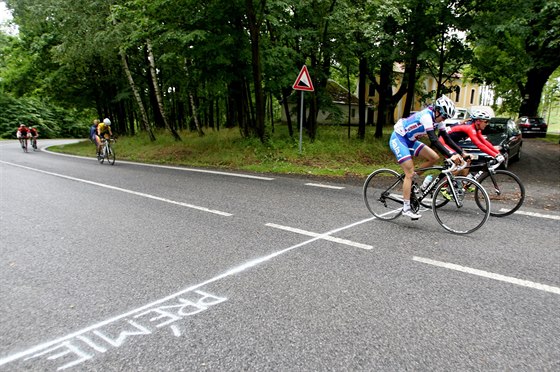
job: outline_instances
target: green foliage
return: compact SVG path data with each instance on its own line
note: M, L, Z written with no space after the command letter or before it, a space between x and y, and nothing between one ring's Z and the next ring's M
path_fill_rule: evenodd
M76 111L71 111L47 103L35 98L22 98L16 99L6 94L0 94L0 138L16 138L16 131L20 124L24 124L28 126L35 126L39 132L41 138L72 138L87 137L89 132L89 125L91 114L87 115Z
M87 117L112 117L120 133L138 132L140 112L120 57L122 52L142 103L146 108L149 124L155 128L163 127L154 92L154 83L163 91L164 111L176 129L192 128L195 114L205 128L238 126L248 135L253 134L257 109L255 94L258 81L253 74L253 65L262 64L262 85L267 98L272 96L279 102L291 92L291 85L303 63L308 65L317 91L307 94L318 110L329 108L330 100L325 94L325 82L332 77L346 88L350 74L351 92L356 90L359 62L368 62L362 77L373 81L381 75L386 78L375 88L388 93L398 81L405 87L405 81L391 72L394 65L417 68L416 76L432 75L437 79L439 89L469 61L473 48L476 57L471 76L494 85L499 96L506 97L506 110L514 111L522 102L528 71L559 60L560 5L554 0L514 1L410 0L270 0L266 1L216 0L202 1L194 0L6 0L20 31L19 37L0 36L0 90L16 98L23 97L22 106L29 106L29 98L68 110L55 115L72 118L69 122L81 121L79 112L95 112ZM259 51L252 55L248 9L256 9L259 34ZM153 48L157 77L154 82L149 75L146 47L148 39ZM399 88L384 104L395 106L405 92ZM305 132L320 139L321 126ZM427 98L431 93L422 88L415 96ZM460 36L465 30L469 36L469 45ZM346 122L346 112L340 112L340 122ZM409 87L420 86L412 81Z

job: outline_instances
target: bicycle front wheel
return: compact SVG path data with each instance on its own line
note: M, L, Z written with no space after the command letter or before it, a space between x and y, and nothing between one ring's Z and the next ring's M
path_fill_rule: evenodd
M504 170L496 170L494 174L484 173L478 182L482 185L488 194L491 208L490 213L492 216L501 217L509 215L518 210L524 202L525 194L525 188L518 176L511 172Z
M454 185L449 185L448 181L444 180L437 185L434 192L432 209L435 217L439 224L446 230L455 234L468 234L474 232L484 225L490 215L490 202L488 194L482 186L477 182L461 176L458 176L454 178ZM470 182L472 187L471 191L463 190L463 183ZM443 205L437 203L444 197L450 201Z
M107 149L106 154L107 160L110 165L114 165L116 159L114 151L111 146L108 146Z
M391 220L397 218L402 212L403 199L402 194L403 181L398 172L388 169L379 169L370 174L365 181L363 188L363 195L366 206L371 213L379 219L386 220Z

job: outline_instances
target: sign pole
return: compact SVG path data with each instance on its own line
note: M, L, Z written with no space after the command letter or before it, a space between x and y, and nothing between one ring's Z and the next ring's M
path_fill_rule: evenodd
M304 91L315 91L308 71L306 66L304 65L301 70L294 84L293 85L293 89L301 91L301 99L300 122L299 145L299 152L301 155L302 149L302 137L304 114L305 110L304 109Z
M301 99L300 118L299 138L299 152L301 155L302 151L302 135L304 112L304 92L302 89L301 94Z

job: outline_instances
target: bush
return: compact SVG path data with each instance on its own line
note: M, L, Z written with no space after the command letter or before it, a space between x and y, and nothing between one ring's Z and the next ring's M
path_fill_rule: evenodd
M41 138L72 138L87 137L89 133L90 119L90 115L52 105L38 99L25 97L16 99L6 94L0 93L0 138L9 139L15 139L17 130L20 124L37 127Z

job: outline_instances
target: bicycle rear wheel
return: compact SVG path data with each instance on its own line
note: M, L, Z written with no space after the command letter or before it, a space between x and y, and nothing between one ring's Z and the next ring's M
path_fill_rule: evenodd
M490 202L489 197L485 190L478 182L470 180L466 177L456 176L454 182L462 187L454 187L444 180L436 186L434 193L432 210L437 221L446 230L455 234L468 234L474 232L484 225L490 215ZM462 183L470 181L474 191L471 192L463 190ZM448 198L449 202L443 205L436 203L443 197Z
M116 159L114 151L110 145L108 145L106 150L106 154L107 160L110 165L114 165Z
M363 195L366 206L371 213L379 219L386 220L391 220L396 218L401 215L403 202L402 191L403 181L398 172L388 169L379 169L370 174L365 181L363 188Z
M490 213L492 216L501 217L509 215L518 210L524 202L525 194L525 188L518 176L511 172L504 170L496 170L494 174L485 173L478 181L485 189L490 199L490 205L491 209Z

